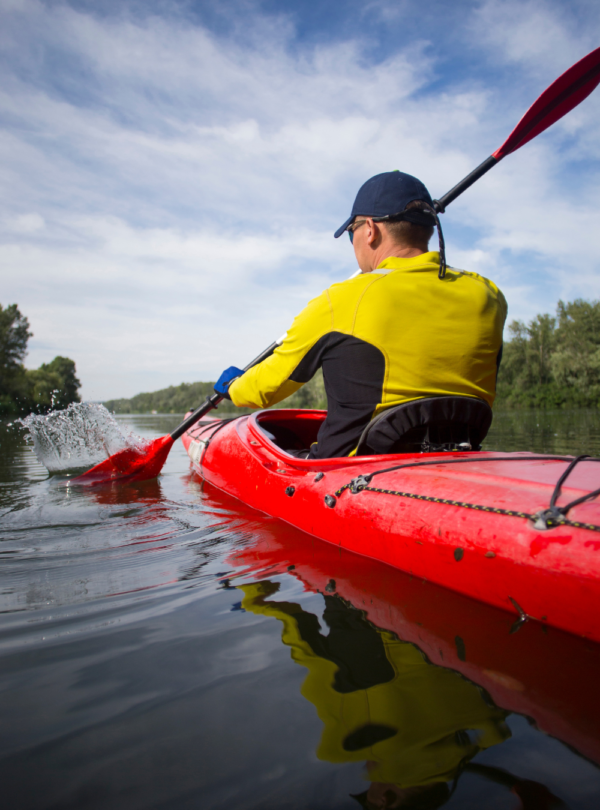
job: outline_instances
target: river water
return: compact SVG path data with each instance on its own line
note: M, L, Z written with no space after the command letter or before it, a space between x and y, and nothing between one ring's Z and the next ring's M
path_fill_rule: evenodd
M259 513L204 485L192 472L180 442L173 449L161 478L141 484L67 490L60 475L50 476L23 441L22 432L0 424L0 793L3 807L21 810L86 808L186 808L307 808L341 810L363 807L447 808L597 808L600 804L600 648L581 639L529 622L515 630L513 615L484 606L384 566L340 551ZM600 454L600 415L591 411L498 413L486 448ZM122 425L147 438L165 434L179 423L177 416L123 416Z

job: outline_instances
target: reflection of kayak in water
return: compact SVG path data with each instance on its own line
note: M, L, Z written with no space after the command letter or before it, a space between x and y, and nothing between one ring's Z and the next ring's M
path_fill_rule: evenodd
M281 573L296 577L307 591L337 596L350 607L364 612L365 621L374 626L382 639L386 632L417 646L430 662L461 674L483 689L499 709L526 716L537 729L560 740L585 757L600 765L600 704L597 699L597 676L600 669L600 646L533 622L515 626L512 616L373 561L368 562L272 520L256 520L257 514L209 487L204 488L205 505L216 504L221 521L223 505L233 511L233 521L252 525L252 540L231 555L229 562L238 570L243 569L245 581L254 576L259 580ZM321 655L323 667L331 673L333 666L331 658ZM265 604L277 598L273 596L266 599Z
M504 722L506 713L486 701L478 688L452 670L430 665L415 646L371 625L362 612L335 595L325 595L326 606L323 618L330 631L325 636L317 618L296 604L278 601L275 596L280 585L267 581L238 586L246 593L241 605L245 610L278 618L284 625L282 641L291 648L293 659L309 671L301 689L303 696L313 703L324 726L321 740L316 753L320 759L336 763L368 761L369 779L376 782L392 783L401 788L452 780L461 763L468 761L479 751L506 739L510 734Z
M491 683L500 697L515 693L527 708L535 708L530 695L538 692L537 684L518 681L514 676L467 663L467 648L476 661L494 649L501 657L508 652L501 640L509 640L525 672L537 676L529 661L522 661L524 648L516 639L528 627L548 641L558 640L558 653L569 652L559 644L584 645L582 641L553 630L550 640L541 627L529 623L512 635L504 613L484 607L473 616L473 603L448 591L416 581L377 562L356 566L356 558L275 524L253 530L254 541L233 554L228 562L242 567L245 581L254 570L257 581L236 586L245 593L240 607L250 612L278 619L283 625L282 640L290 649L293 660L308 671L300 691L315 707L324 728L315 754L322 760L334 763L364 762L368 788L353 798L364 808L390 807L435 808L447 803L465 770L503 786L519 797L521 810L551 810L565 805L542 784L515 776L499 768L470 762L479 752L506 740L511 735L504 721L509 712L495 704L488 692L456 671L462 666ZM271 577L285 571L302 581L306 590L322 592L326 604L321 621L297 603L278 598L280 583L264 578L266 569ZM433 649L449 666L433 665L423 651L423 645ZM445 636L451 626L460 628L465 638L454 637L455 656ZM427 623L410 620L410 606ZM375 615L387 622L378 628L372 620ZM547 658L538 662L541 667L553 663Z
M476 754L511 737L505 722L506 712L498 708L481 689L449 668L431 665L416 646L370 624L363 611L353 607L336 595L325 595L323 619L329 631L326 636L316 616L302 609L299 604L275 599L280 584L266 579L255 583L237 586L245 593L241 609L279 619L283 625L282 641L291 648L292 660L309 670L300 692L314 705L324 728L316 754L319 759L334 763L365 762L369 789L353 797L365 808L403 807L432 809L444 805L457 787L459 776L467 770L508 788L520 798L522 810L551 810L565 805L542 784L516 777L500 768L470 763Z
M195 469L203 478L252 507L282 519L323 540L386 563L482 601L600 642L600 504L590 498L568 509L566 516L548 511L557 482L569 466L569 460L527 454L457 453L358 457L315 460L296 458L281 447L307 446L315 439L325 411L266 411L227 422L213 421L196 426L182 438ZM562 485L554 506L562 508L600 486L600 463L579 461Z

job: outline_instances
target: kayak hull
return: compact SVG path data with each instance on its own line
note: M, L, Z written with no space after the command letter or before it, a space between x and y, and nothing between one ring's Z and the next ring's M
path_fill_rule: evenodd
M567 461L525 453L448 453L311 460L297 459L280 448L267 434L292 430L305 442L315 436L325 412L280 410L261 412L225 423L219 420L197 426L181 437L196 472L207 481L254 508L285 521L318 538L358 554L386 563L419 578L431 581L475 599L513 612L517 622L531 618L600 642L600 532L568 525L542 530L530 519L509 514L533 515L548 507L557 480L567 467ZM600 486L600 464L584 460L574 469L562 489L557 505L566 504ZM567 516L574 523L600 526L600 507L595 500L575 506ZM357 476L375 473L370 488L354 493L346 485Z

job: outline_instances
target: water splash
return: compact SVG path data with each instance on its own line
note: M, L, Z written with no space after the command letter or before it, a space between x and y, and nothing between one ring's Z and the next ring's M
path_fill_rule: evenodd
M89 403L73 403L63 410L53 411L44 415L31 415L16 421L22 424L28 431L28 440L40 462L51 472L79 470L93 466L117 452L128 448L142 450L146 447L148 441L130 432L125 432L106 408L102 405Z

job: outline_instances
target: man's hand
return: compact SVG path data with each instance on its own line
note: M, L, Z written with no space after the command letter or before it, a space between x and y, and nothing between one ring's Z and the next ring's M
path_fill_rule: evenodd
M220 395L230 400L231 398L228 392L229 387L233 381L243 375L244 371L234 366L232 366L223 371L213 389Z

